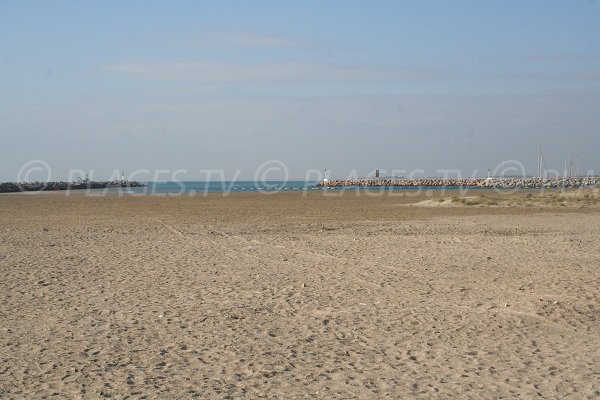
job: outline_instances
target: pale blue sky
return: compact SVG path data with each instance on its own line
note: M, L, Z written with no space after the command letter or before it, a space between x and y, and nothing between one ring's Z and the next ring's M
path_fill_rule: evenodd
M262 162L275 158L287 163L292 178L303 179L307 170L328 168L337 177L345 177L354 169L361 175L378 168L389 171L422 168L431 176L441 169L460 169L467 175L478 169L482 175L504 159L518 159L535 174L537 144L543 145L548 167L561 170L569 151L579 158L581 171L600 168L600 2L587 0L541 1L248 1L0 1L0 181L15 180L22 164L38 158L52 166L54 179L66 178L70 169L94 170L97 178L109 177L114 169L188 169L185 179L198 179L200 169L225 169L228 178L241 168L240 178L251 179Z

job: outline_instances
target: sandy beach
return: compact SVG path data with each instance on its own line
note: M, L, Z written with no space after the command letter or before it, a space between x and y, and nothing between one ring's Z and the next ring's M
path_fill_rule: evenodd
M598 398L600 394L600 213L597 192L557 193L520 192L506 197L478 191L459 198L454 194L403 193L370 195L349 191L337 196L315 193L210 195L193 197L125 196L86 197L82 194L49 193L0 195L0 397L7 399L42 398L193 399L276 398L282 399L475 398Z

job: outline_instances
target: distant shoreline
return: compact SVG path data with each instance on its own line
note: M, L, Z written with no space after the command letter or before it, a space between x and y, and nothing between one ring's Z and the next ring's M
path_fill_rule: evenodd
M600 177L591 177L553 178L425 178L373 178L330 180L317 182L293 181L275 181L265 182L243 181L222 181L155 182L121 181L41 182L18 183L14 182L0 183L0 193L6 194L44 192L58 192L100 190L113 190L132 189L128 194L152 195L169 194L184 194L189 195L215 193L263 193L272 194L278 192L295 192L339 190L384 190L465 190L508 189L512 190L521 189L574 189L590 187L600 187Z

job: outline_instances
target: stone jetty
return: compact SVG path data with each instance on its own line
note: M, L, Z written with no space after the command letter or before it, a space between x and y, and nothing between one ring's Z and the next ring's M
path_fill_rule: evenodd
M135 181L84 181L80 182L27 182L15 183L17 182L0 183L0 193L26 192L37 191L49 191L72 190L103 189L107 188L130 187L144 187L145 184Z
M366 179L330 180L326 181L322 181L315 186L319 187L329 187L333 188L348 187L453 187L480 188L569 188L592 187L600 186L600 177L594 176L592 177L559 177L545 178L523 177L499 178L422 178Z

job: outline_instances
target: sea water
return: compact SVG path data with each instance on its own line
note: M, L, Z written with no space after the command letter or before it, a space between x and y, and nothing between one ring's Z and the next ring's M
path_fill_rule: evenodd
M247 181L183 181L181 182L146 182L147 187L139 188L130 188L135 189L139 192L156 193L212 193L257 192L294 191L298 191L316 187L317 182L291 181L267 181L263 182Z
M337 191L356 190L376 192L386 191L390 191L441 190L456 190L465 189L460 187L420 186L407 187L403 186L349 186L331 187L317 186L318 182L296 181L183 181L179 182L143 182L147 186L141 187L136 187L112 188L110 192L114 191L129 194L197 194L220 193L264 193L310 191Z

